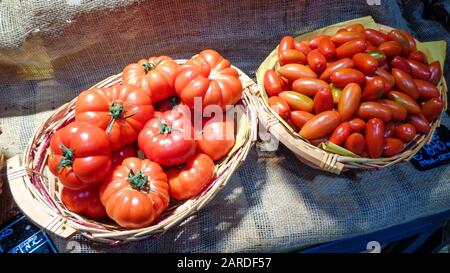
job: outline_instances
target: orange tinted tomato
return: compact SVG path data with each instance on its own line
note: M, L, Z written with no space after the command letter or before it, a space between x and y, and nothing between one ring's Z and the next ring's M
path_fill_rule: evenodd
M329 85L325 82L321 80L314 78L302 78L295 80L292 84L292 90L296 91L305 95L312 97L314 97L319 90L321 89L328 88L329 90Z
M229 153L233 147L235 143L234 121L232 117L225 115L224 119L218 119L215 117L211 119L204 124L200 134L200 139L197 140L197 146L198 152L204 153L210 157L215 161L221 159Z
M439 98L432 98L422 104L421 109L423 114L427 119L428 121L432 121L436 119L441 113L443 109L443 103L441 99Z
M341 120L340 114L336 111L326 111L319 114L315 116L307 122L299 132L300 136L308 140L316 139L324 137L330 134L340 124Z
M349 121L349 124L351 128L352 132L362 132L365 128L365 121L359 118L354 118Z
M66 207L71 211L78 214L83 215L91 219L100 219L106 216L106 212L104 207L99 198L99 191L98 187L91 188L83 190L72 190L63 186L61 193L61 200Z
M297 79L306 77L313 78L317 78L317 74L309 67L304 65L298 64L288 64L281 66L279 69L279 73L290 81L294 81Z
M344 58L342 59L329 64L322 74L320 75L320 79L323 80L327 82L329 82L330 78L332 73L339 69L344 68L352 68L354 65L354 63L352 59L348 58Z
M353 59L355 67L362 72L367 75L369 75L373 74L378 67L379 63L378 63L377 59L366 53L358 53L354 55L352 59Z
M321 73L326 69L327 65L327 61L324 55L321 53L316 49L311 51L310 51L307 56L307 62L310 68L315 72L320 74Z
M392 115L392 119L396 121L401 121L405 119L406 119L408 113L406 109L403 106L396 102L392 100L389 100L386 99L378 101L380 104L386 107L391 111Z
M372 43L373 45L378 46L382 43L387 41L387 35L384 33L374 29L368 28L367 27L364 31L365 37L368 41Z
M281 53L287 50L290 50L295 48L295 44L294 39L292 36L284 36L281 40L278 47L278 57L280 58Z
M314 115L308 112L302 111L292 111L290 114L290 119L295 127L300 130L304 125L305 123L314 117Z
M397 41L388 41L381 43L378 47L379 51L383 51L387 58L390 58L399 55L402 49L400 45Z
M373 78L369 80L368 80L366 85L364 88L362 95L362 99L367 100L371 100L371 101L380 99L383 95L385 88L385 80L382 78L377 76Z
M294 41L294 46L296 50L298 50L302 52L307 56L312 49L309 47L308 42L302 41Z
M336 57L340 59L343 58L352 58L356 53L363 52L365 51L367 47L367 43L365 39L363 38L358 38L360 39L355 39L347 42L341 45L337 48L336 49Z
M334 104L333 97L331 91L328 87L324 88L321 88L315 95L313 103L314 111L315 115L316 114L326 111L331 110L334 108Z
M395 155L401 152L404 148L404 144L400 139L396 138L388 137L387 139L386 137L384 142L385 142L383 150L383 157L390 157Z
M284 91L279 94L279 97L284 98L292 110L299 110L303 111L312 112L313 108L313 100L307 96L304 95L294 91Z
M349 123L350 122L343 122L334 130L329 140L331 142L337 145L341 145L345 141L352 131L351 127Z
M269 96L274 96L287 89L288 84L287 81L280 76L273 70L267 70L264 75L264 87L266 91Z
M366 82L365 75L361 72L355 69L349 68L341 68L336 70L332 73L330 78L332 83L336 86L342 88L346 86L347 84L351 83L355 83L361 86L364 86Z
M349 135L346 140L345 143L344 147L348 150L358 155L362 155L362 154L366 148L366 145L364 137L362 134L356 132Z
M408 112L408 113L415 114L420 113L420 107L415 100L410 97L406 94L398 91L390 91L388 94L388 98L396 102L405 108Z
M292 63L296 63L305 64L306 62L306 56L303 52L293 49L283 50L279 55L279 61L280 65L282 65Z
M356 112L359 107L361 96L361 89L358 84L353 83L349 83L351 84L346 85L342 92L338 105L338 112L339 112L343 122L351 118L354 113Z
M347 42L357 39L362 39L364 38L364 34L358 32L352 31L340 31L331 37L331 41L335 43L338 47L339 46Z
M379 103L370 101L371 102L362 102L359 107L357 114L359 117L366 120L374 118L378 118L385 122L387 122L392 118L392 114L389 108L384 106Z
M333 42L328 38L324 38L319 41L318 48L319 52L328 60L332 60L334 58L335 52L335 46Z
M277 96L273 96L269 98L268 103L270 107L284 119L288 119L290 114L290 109L289 105L285 99L281 97Z
M330 38L330 36L328 35L317 35L315 36L311 39L309 43L309 47L312 49L316 49L318 47L319 43L322 38Z

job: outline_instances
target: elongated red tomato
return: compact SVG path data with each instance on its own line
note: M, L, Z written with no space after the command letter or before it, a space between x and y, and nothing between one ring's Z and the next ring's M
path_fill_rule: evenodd
M94 125L104 130L108 133L111 149L115 151L134 142L147 121L153 117L154 110L151 99L143 90L131 85L124 84L120 85L117 84L108 88L95 88L84 91L79 95L75 107L75 121L84 121Z
M410 114L407 119L407 122L411 124L415 127L416 131L420 133L425 133L425 134L429 132L431 128L429 122L423 114L419 112L418 114Z
M379 65L377 59L366 53L358 53L354 55L352 59L353 59L355 67L362 72L367 75L371 75L375 72Z
M400 121L405 120L408 114L407 110L401 105L393 100L384 99L377 102L386 107L391 111L392 115L392 119L396 121Z
M366 53L371 56L377 60L379 65L380 66L386 64L386 56L383 51L381 51L377 49L373 50L371 50Z
M351 127L349 123L350 122L343 122L335 129L329 139L329 141L337 145L340 145L345 142L345 141L348 137L352 131Z
M428 65L428 59L426 55L423 52L419 50L414 50L408 55L408 59L414 60L419 62L425 65Z
M439 61L434 61L429 65L430 77L428 80L430 82L436 85L437 85L440 80L442 76L442 74L441 65Z
M331 38L324 38L319 41L318 48L319 52L323 54L328 61L332 60L334 58L336 49L334 43L329 39Z
M384 92L385 94L391 90L392 90L395 84L395 80L390 73L382 69L378 68L375 72L375 76L376 75L384 79L385 81L385 88Z
M294 45L295 49L300 51L302 52L307 56L312 49L309 47L308 42L304 41L294 41Z
M412 49L414 48L410 48L410 45L407 36L403 33L398 30L393 30L388 33L388 40L393 41L395 41L399 43L401 47L401 52L399 53L403 56L408 56Z
M354 118L349 121L349 124L351 128L352 132L362 132L365 128L365 121L359 118Z
M395 85L398 90L406 94L415 100L419 98L419 93L415 84L412 77L410 75L403 71L399 69L393 68L391 71L393 77L394 77L395 81Z
M294 38L291 36L284 36L281 40L278 47L278 57L280 58L281 53L287 50L295 49L295 45Z
M303 94L310 97L314 97L319 90L321 89L328 88L329 90L329 85L324 81L314 78L302 78L295 80L292 84L292 90Z
M83 190L74 190L64 187L61 192L61 200L66 207L71 211L78 214L83 215L91 219L100 219L106 216L105 206L100 202L99 193L99 186Z
M267 70L264 75L264 87L266 91L269 96L275 96L279 94L281 92L287 90L288 84L287 80L284 79L280 76L273 70Z
M441 99L439 98L433 98L423 103L421 107L422 112L428 121L432 121L436 119L441 113L443 109L443 103Z
M360 105L357 113L358 117L359 117L366 120L374 118L378 118L385 122L387 122L392 119L392 114L389 108L384 106L379 103L370 101L371 102L362 102Z
M213 160L216 161L221 159L227 155L231 150L235 143L234 118L225 114L224 117L220 119L216 117L214 117L209 120L204 124L199 133L200 138L197 141L197 151L207 155Z
M312 38L309 42L309 47L312 49L316 49L318 47L319 43L322 38L331 38L329 37L331 36L323 34L325 35L317 35Z
M126 146L125 146L119 150L112 153L112 166L114 167L120 165L123 161L125 159L129 157L137 157L137 151L135 145L128 145Z
M363 52L366 50L367 46L367 41L363 38L358 38L360 39L355 39L347 42L341 45L337 48L336 49L336 57L340 59L343 58L352 58L356 53Z
M365 137L366 147L370 157L373 158L378 158L382 155L384 148L384 122L378 118L374 118L369 120L366 124Z
M340 114L342 121L346 121L346 120L350 119L357 110L359 107L360 102L361 98L361 89L359 85L355 83L348 83L350 84L346 85L342 92L338 105L338 111Z
M100 199L105 208L109 217L122 227L128 229L142 228L150 225L159 218L161 214L167 207L170 201L169 192L169 186L166 175L160 165L147 159L143 160L135 157L131 157L124 160L121 165L116 167L109 176L103 183L100 189Z
M389 138L385 138L385 144L383 150L383 157L390 157L400 153L404 148L404 144L400 139L391 137L387 137Z
M335 43L338 47L339 46L350 41L357 39L361 39L365 38L364 34L359 32L351 31L344 31L346 30L338 32L336 34L331 37L331 41Z
M283 98L288 103L289 107L293 110L299 110L308 112L312 112L313 108L313 100L307 96L304 95L294 91L284 91L279 94L279 97Z
M159 117L151 119L140 133L138 139L138 143L139 147L143 152L147 158L163 166L173 166L183 164L195 153L196 145L194 137L194 130L190 118L185 116L181 111L172 110L165 112Z
M421 112L420 107L415 100L410 97L406 94L398 91L390 91L388 94L388 98L396 102L405 108L408 112L412 114L416 114Z
M416 84L417 89L419 93L419 97L422 99L427 100L433 98L439 97L440 93L436 86L434 84L427 81L422 80L418 79L414 79L414 83Z
M400 56L395 56L395 57L391 59L390 64L392 68L397 68L402 70L407 73L411 75L411 68L406 59Z
M291 81L295 81L296 79L308 77L306 78L317 78L317 74L307 66L300 64L287 64L282 66L279 69L279 73L286 78Z
M419 79L425 80L429 80L431 74L427 66L426 66L420 62L413 60L409 59L405 60L407 61L411 69L411 74L414 78Z
M378 46L378 50L383 51L387 58L390 58L399 55L402 50L402 48L400 44L396 41L387 41L382 43Z
M197 153L187 162L185 167L181 168L175 167L170 169L167 173L169 180L170 190L169 192L171 197L177 200L186 200L197 195L208 185L209 185L214 177L214 163L210 157L205 154Z
M341 68L350 68L354 67L354 63L352 59L348 58L344 58L342 59L329 64L320 76L320 79L324 81L329 82L330 80L331 74L335 71Z
M373 78L369 80L368 80L366 85L364 88L362 95L362 99L372 101L380 99L383 95L385 88L385 80L382 78L377 76Z
M407 123L405 123L398 126L397 127L395 131L395 136L405 142L408 142L414 139L416 135L416 131L415 127L411 124Z
M374 29L368 28L367 27L364 31L365 37L368 41L372 43L373 45L378 46L382 43L387 41L387 34L384 33Z
M364 136L360 133L356 132L349 135L346 140L345 143L344 147L348 150L352 152L357 155L362 155L366 148L366 144Z
M364 33L364 26L361 24L357 23L355 24L350 24L341 29L340 31L349 31L353 32Z
M308 112L302 111L298 111L298 110L296 111L292 111L290 114L290 119L295 127L300 130L304 125L305 123L314 117L314 115Z
M148 59L142 59L135 63L129 65L124 68L122 78L123 83L136 86L144 90L154 103L168 98L176 94L174 84L179 71L179 65L171 58L167 56L160 56L158 57L151 57Z
M310 51L307 56L307 62L310 68L315 72L320 74L321 73L326 69L327 65L327 60L323 54L321 53L316 49L311 51Z
M290 110L291 110L289 105L285 99L281 97L277 96L273 96L269 98L268 103L270 107L284 119L288 119L290 114Z
M395 136L395 132L397 124L394 122L390 121L390 122L385 123L384 137L393 137Z
M355 69L349 68L341 68L336 70L332 73L330 78L332 83L336 86L342 88L349 84L350 83L355 83L359 85L359 86L363 86L366 84L366 80L365 75L361 72Z
M216 105L220 107L224 110L228 107L237 103L241 98L243 90L241 82L237 70L231 67L231 63L225 59L216 51L208 49L201 52L193 57L185 63L175 81L175 90L181 101L193 110L195 99L199 100L203 108L210 105Z
M304 124L303 128L299 132L300 136L308 140L317 139L324 137L330 134L340 124L341 120L340 114L336 111L326 111L319 114L315 116Z
M279 61L280 65L282 65L292 63L296 63L305 64L306 62L306 55L302 52L295 49L290 49L282 51L279 55Z
M326 111L331 110L334 108L334 104L333 97L331 91L327 86L326 88L322 88L315 94L313 103L314 113L317 114Z
M50 170L61 182L66 187L75 190L80 190L88 188L101 183L108 173L111 166L111 153L110 146L107 135L104 131L92 125L85 122L73 122L55 132L50 141L50 155L48 161L48 165Z

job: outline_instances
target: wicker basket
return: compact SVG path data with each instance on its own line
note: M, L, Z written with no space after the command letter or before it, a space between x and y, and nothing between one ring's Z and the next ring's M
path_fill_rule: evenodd
M269 68L273 68L278 65L277 60L277 47L265 60L258 69L256 73L260 92L257 96L258 106L258 118L262 125L275 137L292 151L294 152L298 159L309 166L327 171L332 173L339 174L344 170L353 169L374 169L387 167L399 162L408 160L414 156L422 147L431 140L435 130L440 124L440 118L442 114L432 123L430 132L425 135L423 134L419 135L409 143L403 152L390 158L383 158L375 159L358 157L344 156L326 151L311 144L300 136L297 132L272 109L268 106L268 98L264 87L263 80L265 71ZM444 106L443 112L447 109L447 85L443 76L438 86ZM394 29L383 25L379 25L379 29L384 32L388 32Z
M257 136L257 124L256 101L252 93L257 93L257 84L240 70L235 67L237 69L244 89L241 102L244 107L245 112L241 119L237 121L236 143L227 158L219 162L216 166L215 178L212 183L197 196L182 202L173 202L156 223L149 227L130 230L123 229L113 223L96 222L71 212L65 208L60 199L60 184L57 179L48 169L47 164L49 141L54 132L72 120L74 116L75 99L56 110L34 134L23 156L23 164L17 156L7 161L8 166L7 175L12 194L18 206L28 217L42 228L63 238L68 238L76 234L80 234L95 241L113 244L142 239L159 235L178 224L189 216L197 212L213 198L227 183L234 172L245 159ZM98 83L93 87L108 87L121 81L121 73ZM181 64L187 60L177 60Z

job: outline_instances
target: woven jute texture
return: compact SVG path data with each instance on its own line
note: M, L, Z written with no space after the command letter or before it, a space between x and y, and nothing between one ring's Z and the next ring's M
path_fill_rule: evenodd
M134 1L108 0L89 1L25 1L3 0L0 4L0 125L3 130L0 143L7 157L22 153L33 132L55 108L72 99L83 90L111 75L119 73L126 64L145 56L166 54L176 58L187 58L205 48L215 48L253 78L255 70L274 47L282 36L288 34L296 35L342 21L370 15L379 23L407 30L421 41L442 40L450 41L450 36L438 22L420 19L424 5L419 0L403 1L385 0L321 1L240 1L236 0L224 1ZM262 152L254 148L228 184L200 213L180 226L158 238L113 247L94 244L78 236L68 241L51 236L59 251L67 252L204 252L291 251L314 244L370 232L450 209L450 164L424 172L416 171L410 163L399 164L381 171L361 172L350 172L337 176L309 168L301 164L289 150L281 146L276 152ZM14 210L8 189L4 186L4 192L0 197L0 221L4 221ZM442 124L450 126L450 121L445 114ZM446 77L450 76L449 62L446 62Z

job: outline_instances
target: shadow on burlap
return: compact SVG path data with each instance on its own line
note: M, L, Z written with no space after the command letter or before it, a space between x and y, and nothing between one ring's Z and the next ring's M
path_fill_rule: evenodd
M40 2L13 4L13 0L3 0L0 4L0 108L0 126L4 132L0 137L0 145L8 157L22 153L33 132L53 110L104 78L120 72L125 65L145 56L166 54L176 58L187 58L205 48L215 48L253 78L258 66L283 35L290 34L296 35L342 21L369 15L380 23L408 30L422 41L443 40L450 41L448 33L438 23L421 19L422 1L380 1L380 5L369 5L364 1L203 1L138 1L126 5L120 0L99 0L80 5L78 0L56 1L49 6ZM384 170L369 172L352 172L337 176L311 169L302 164L283 146L275 154L261 154L254 148L227 186L197 215L159 238L112 247L93 244L78 236L68 241L51 236L59 251L90 252L178 252L291 251L310 245L374 231L449 209L450 199L449 166L444 166L425 172L418 172L408 162ZM0 216L13 209L9 192L6 187L0 199ZM447 79L450 62L446 62ZM450 124L446 117L443 124Z

